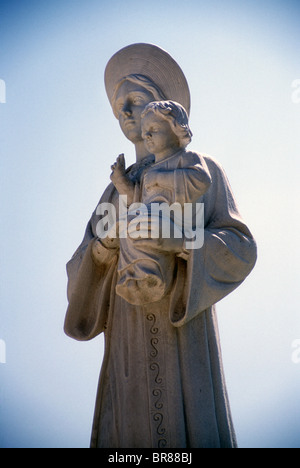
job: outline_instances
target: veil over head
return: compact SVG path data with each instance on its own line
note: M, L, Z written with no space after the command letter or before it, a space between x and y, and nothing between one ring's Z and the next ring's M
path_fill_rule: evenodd
M122 49L112 56L107 65L105 71L105 85L108 98L113 107L112 99L118 83L127 76L135 74L143 75L155 84L163 93L166 99L175 101L181 104L186 110L189 115L190 111L190 93L187 81L183 72L177 63L166 51L155 45L143 43L136 43L128 46Z

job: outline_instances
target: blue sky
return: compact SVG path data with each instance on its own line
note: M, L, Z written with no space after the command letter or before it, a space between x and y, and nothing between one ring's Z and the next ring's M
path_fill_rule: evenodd
M257 239L259 256L255 270L240 288L217 305L225 371L238 440L241 447L300 447L300 365L292 361L293 341L300 338L299 300L299 208L300 104L292 101L292 82L300 78L299 41L300 2L286 1L233 1L171 0L146 2L126 1L0 1L0 78L6 83L6 104L0 104L1 227L0 286L0 339L6 343L6 364L0 364L0 447L88 447L97 384L103 350L102 336L89 343L78 343L65 337L62 330L67 301L65 264L80 243L87 222L109 180L110 166L118 154L124 152L128 165L134 161L133 147L123 136L105 95L103 76L106 63L118 49L135 42L155 43L168 51L182 67L189 83L192 98L191 125L194 136L190 148L215 156L225 168L244 218Z

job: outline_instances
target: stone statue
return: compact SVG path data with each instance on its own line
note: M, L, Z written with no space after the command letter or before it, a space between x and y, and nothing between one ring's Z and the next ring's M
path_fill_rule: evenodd
M102 196L99 204L111 204L118 214L117 225L121 222L120 199L126 199L127 205L147 207L139 213L142 228L140 234L125 238L117 228L118 235L99 235L99 212L96 208L88 224L83 241L67 265L69 304L65 321L65 332L76 340L90 340L103 332L105 336L105 353L99 382L91 442L91 448L204 448L237 447L224 378L216 317L215 304L239 286L251 271L256 261L256 245L251 233L240 216L228 181L221 165L209 156L189 151L185 148L191 137L187 118L190 108L190 95L186 80L181 69L168 53L156 46L148 44L134 44L119 51L108 62L105 74L106 91L114 113L126 137L135 145L137 163L126 169L123 154L112 167L111 183ZM177 227L176 208L170 221L173 227L173 235L163 236L160 226L153 237L148 226L150 206L159 202L172 203L179 207L187 203L204 206L204 241L201 248L188 248L184 235L175 234ZM138 211L129 208L127 221L129 234ZM157 215L157 225L163 220Z

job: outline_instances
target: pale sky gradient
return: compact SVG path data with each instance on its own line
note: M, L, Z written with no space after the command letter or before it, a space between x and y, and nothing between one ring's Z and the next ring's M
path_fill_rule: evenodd
M65 265L81 241L87 222L109 180L110 166L123 151L128 164L134 163L134 147L123 136L106 97L103 78L106 63L117 50L136 41L154 43L167 50L182 67L190 86L192 101L190 125L194 136L189 148L215 156L225 168L242 214L257 240L259 257L255 269L241 287L217 305L225 370L234 422L240 447L300 447L300 364L292 361L293 341L300 339L299 292L299 208L300 104L293 97L292 83L300 78L300 4L296 1L251 1L153 0L149 2L106 0L52 0L26 1L9 0L0 2L0 78L6 83L6 104L0 104L1 249L0 264L0 339L6 344L6 364L0 364L0 447L88 447L95 397L103 350L103 337L87 343L78 343L63 335L63 322L67 305Z

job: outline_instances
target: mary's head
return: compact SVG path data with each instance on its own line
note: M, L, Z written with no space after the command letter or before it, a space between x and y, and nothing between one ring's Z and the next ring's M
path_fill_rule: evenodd
M119 121L121 129L126 137L135 144L142 140L141 133L141 115L146 105L153 101L159 101L165 99L163 92L149 79L143 75L135 74L131 74L121 79L117 84L113 95L111 101L114 114Z
M108 62L105 72L105 83L107 94L115 116L119 121L122 130L125 136L136 145L137 157L138 155L138 147L144 148L141 132L141 114L147 104L154 101L173 100L182 104L189 115L190 105L190 94L186 79L180 67L166 51L152 44L133 44L117 52Z

